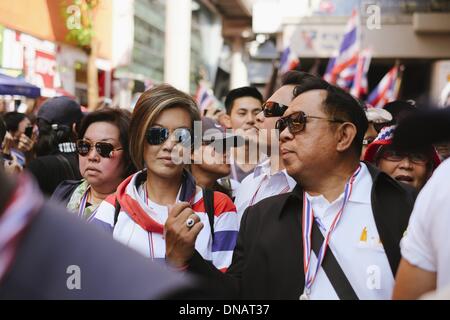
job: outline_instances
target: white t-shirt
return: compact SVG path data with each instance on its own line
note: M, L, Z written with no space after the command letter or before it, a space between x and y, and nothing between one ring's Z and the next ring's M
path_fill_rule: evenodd
M391 299L394 283L394 278L375 223L371 203L371 191L373 183L371 176L365 164L361 163L361 170L355 180L351 195L346 205L340 220L331 236L328 250L332 250L335 257L353 288L359 299ZM324 196L311 196L306 194L311 203L316 221L324 236L329 229L344 200L344 194L330 204ZM311 299L339 299L323 268L320 268L311 289ZM314 251L311 256L311 263L314 268L318 264Z
M437 273L437 290L450 284L450 242L449 238L450 226L450 159L443 162L435 171L430 179L421 191L415 203L414 209L411 215L407 231L401 242L401 248L402 256L410 263L424 270Z
M238 213L239 221L240 221L244 212L249 206L253 205L266 198L283 193L290 192L296 186L296 181L288 175L285 169L271 174L271 163L269 158L258 165L255 169L253 173L244 178L237 191L237 195L234 202Z

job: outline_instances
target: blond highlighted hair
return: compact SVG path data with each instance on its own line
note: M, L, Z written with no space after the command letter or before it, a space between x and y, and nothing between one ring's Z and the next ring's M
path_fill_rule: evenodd
M145 164L144 157L144 147L147 142L145 137L147 129L152 126L163 111L175 107L180 107L188 111L191 117L191 132L193 132L194 121L200 121L200 115L198 107L193 98L189 95L167 84L162 84L144 92L138 100L132 115L130 126L130 153L131 159L138 170L142 170Z

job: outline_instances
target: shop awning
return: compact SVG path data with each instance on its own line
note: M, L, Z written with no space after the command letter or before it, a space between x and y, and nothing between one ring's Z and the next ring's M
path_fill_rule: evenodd
M41 89L38 87L31 84L27 82L21 78L17 78L11 77L0 73L0 95L18 95L33 98L39 97L41 94Z

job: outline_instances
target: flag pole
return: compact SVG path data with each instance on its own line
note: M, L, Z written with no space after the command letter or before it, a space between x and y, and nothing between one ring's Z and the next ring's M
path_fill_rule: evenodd
M403 78L403 75L405 67L399 63L399 59L398 61L397 59L396 64L398 68L398 73L395 88L394 94L394 98L395 100L398 99L399 93L400 91Z

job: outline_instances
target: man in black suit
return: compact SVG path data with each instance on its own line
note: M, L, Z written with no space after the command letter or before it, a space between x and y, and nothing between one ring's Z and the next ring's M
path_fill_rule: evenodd
M228 287L244 299L389 299L392 293L394 278L400 259L399 242L406 228L415 198L413 190L398 183L371 165L359 161L363 138L368 124L363 109L351 95L317 77L308 77L294 89L294 99L276 127L280 130L280 151L288 173L299 183L292 192L265 199L247 209L243 216L232 263L226 274L221 274L215 270L195 252L191 243L201 228L201 224L185 204L179 204L170 211L166 226L167 258L175 265L188 267L191 271L204 275L219 288ZM190 228L184 221L193 219L196 223Z

